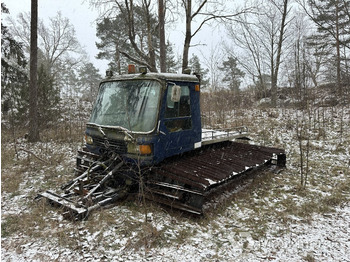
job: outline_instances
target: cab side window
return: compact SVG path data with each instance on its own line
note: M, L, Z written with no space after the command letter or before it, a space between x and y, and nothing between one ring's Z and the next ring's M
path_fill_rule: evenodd
M172 101L171 98L172 90L173 86L169 85L167 95L167 99L165 113L165 118L170 120L165 120L165 124L169 132L179 131L192 128L191 114L190 103L190 90L188 86L181 86L181 93L180 100L177 102Z
M181 86L181 93L180 100L179 102L175 102L171 100L171 97L173 85L168 87L167 100L165 114L165 118L182 117L191 115L190 108L190 91L188 86Z

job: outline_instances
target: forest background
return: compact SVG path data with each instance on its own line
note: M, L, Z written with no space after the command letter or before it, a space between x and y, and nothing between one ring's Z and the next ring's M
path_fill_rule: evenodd
M222 111L222 105L230 104L232 108L251 106L263 103L273 107L294 105L304 107L316 100L314 96L321 96L317 101L318 105L344 105L349 102L349 88L350 76L349 65L350 31L349 1L343 0L315 1L250 1L243 4L239 1L159 1L142 0L136 1L97 1L92 0L83 2L100 13L96 21L96 34L99 40L96 44L99 51L95 58L108 60L108 67L117 73L124 73L129 63L147 66L149 71L174 72L183 72L187 68L202 76L203 100L211 99L202 104L202 111ZM39 14L38 31L38 93L37 97L38 111L37 119L39 131L62 125L67 125L67 121L62 121L62 103L67 105L67 100L93 103L102 74L92 62L77 38L75 28L59 11L56 16L50 18L49 23L44 23ZM21 13L16 17L11 16L11 12L2 2L2 14L8 14L4 22L2 18L2 43L1 98L2 120L13 127L21 126L25 131L29 118L29 65L30 43L30 12ZM210 29L226 36L208 50L206 43L195 38L201 31ZM182 38L173 43L166 39L167 32L182 26ZM175 53L174 48L182 45L182 53ZM195 54L192 50L199 50L199 55Z
M59 12L44 22L39 15L38 25L37 102L37 143L30 139L30 30L30 13L26 12L14 17L2 2L1 89L1 213L2 260L68 260L86 258L91 261L120 257L120 261L135 261L145 259L160 261L169 260L186 261L240 261L270 259L294 261L319 261L349 260L348 230L349 226L350 154L350 73L349 69L350 29L350 0L307 1L292 0L242 1L205 1L186 0L172 1L128 0L100 1L90 0L82 2L98 13L96 28L98 54L87 52L70 20ZM201 98L202 123L204 127L227 128L240 125L249 126L253 140L257 144L285 148L287 156L287 168L279 174L262 175L226 200L199 222L158 207L147 206L152 221L145 221L138 202L128 202L94 214L79 225L63 220L55 209L33 203L33 197L44 190L57 188L72 176L76 151L83 143L82 139L102 74L91 55L108 62L108 67L117 74L125 72L129 63L146 66L149 71L182 73L187 68L202 75ZM174 29L180 32L175 41L168 37ZM208 38L198 37L206 31Z

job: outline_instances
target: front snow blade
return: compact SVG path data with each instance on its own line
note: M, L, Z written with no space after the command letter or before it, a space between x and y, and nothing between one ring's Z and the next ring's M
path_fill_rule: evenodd
M38 194L39 195L35 198L38 199L43 198L47 199L50 204L61 207L65 210L64 217L69 218L75 220L81 220L85 219L88 215L89 210L88 208L69 199L64 197L57 194L52 191L48 190L48 191Z
M113 188L105 186L108 180L112 180L116 172L125 164L122 162L117 162L115 166L111 164L103 170L106 174L103 177L99 177L99 181L96 181L96 175L100 175L102 173L94 173L100 166L95 166L85 172L78 177L65 184L65 185L60 188L66 192L61 195L49 190L43 193L39 193L35 199L39 200L43 198L47 200L51 205L61 207L66 212L62 214L66 219L78 220L82 220L86 219L91 211L113 203L119 198L123 197L123 193L126 189L125 185ZM79 183L88 176L90 173L90 179L96 184L86 181L88 183ZM116 161L117 157L113 158L104 163Z

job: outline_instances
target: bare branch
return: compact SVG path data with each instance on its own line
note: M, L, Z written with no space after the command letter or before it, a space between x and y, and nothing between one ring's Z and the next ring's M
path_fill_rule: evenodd
M20 151L24 151L25 152L32 155L39 160L47 164L52 164L46 160L43 159L38 156L34 153L28 150L23 148L19 148L18 150Z

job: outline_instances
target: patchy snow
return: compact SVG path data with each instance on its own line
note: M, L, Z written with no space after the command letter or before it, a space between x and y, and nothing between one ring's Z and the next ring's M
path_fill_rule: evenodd
M247 127L243 126L238 128L223 130L223 131L212 129L203 128L202 131L202 143L214 142L218 140L225 140L225 139L229 140L233 140L237 138L245 137L249 136Z
M208 181L209 185L215 184L218 182L210 179L208 178L206 179L204 179Z
M179 213L173 213L157 205L145 207L135 201L119 203L113 207L93 213L87 221L75 222L64 220L57 209L38 204L33 204L33 199L38 193L48 189L56 189L63 183L72 178L76 151L80 143L61 143L52 141L33 144L18 139L17 146L35 154L39 159L23 150L19 151L17 157L14 153L14 144L9 142L1 147L9 152L6 156L2 155L2 178L1 211L2 224L1 261L188 261L344 261L350 261L350 214L349 187L341 187L349 183L350 157L350 108L344 112L342 137L337 130L340 130L339 117L333 118L334 110L325 111L328 120L321 125L315 122L315 129L310 142L308 183L304 192L298 189L300 173L300 157L295 121L302 113L284 109L269 112L252 110L245 113L247 121L255 124L255 143L270 146L284 147L287 153L287 168L279 173L258 181L252 189L253 180L228 194L234 198L228 201L225 195L220 200L228 202L223 206L216 209L206 217L199 219L183 216ZM266 127L267 119L272 122L270 126ZM335 195L343 200L338 201Z
M50 260L67 261L81 260L88 261L104 260L123 261L224 261L260 261L264 260L285 261L299 261L311 255L317 261L350 261L350 248L349 229L350 205L337 208L335 214L315 216L311 224L301 223L297 221L289 226L289 232L282 235L269 234L257 240L253 238L252 232L246 231L238 225L222 219L218 229L206 228L200 228L195 225L185 225L193 230L192 226L199 230L188 238L185 243L162 247L155 247L146 251L142 249L138 251L128 249L124 247L127 243L126 239L120 239L113 234L113 228L105 231L89 234L85 229L78 233L81 241L78 251L56 245L48 239L29 239L22 235L2 239L2 261L46 261ZM109 240L109 246L100 246L96 241L101 233L105 241ZM25 240L24 244L16 245L16 241ZM270 225L273 231L277 229L275 225Z

